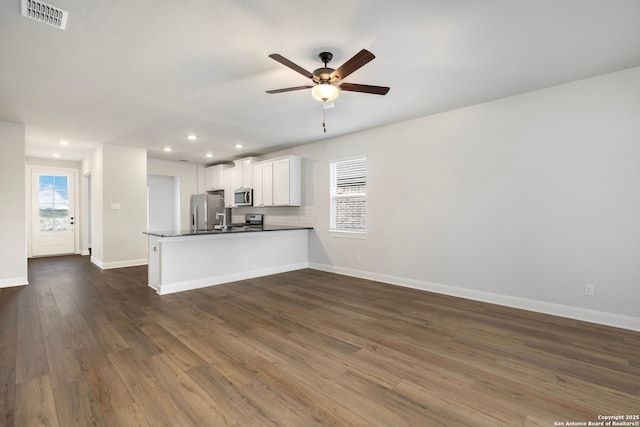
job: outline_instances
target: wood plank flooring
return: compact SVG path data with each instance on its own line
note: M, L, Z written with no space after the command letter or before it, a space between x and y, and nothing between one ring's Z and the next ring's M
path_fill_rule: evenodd
M392 426L554 426L569 422L597 422L600 415L640 415L640 333L455 298L311 270L304 270L159 297L146 283L146 266L102 271L83 256L30 259L28 287L0 289L0 426Z

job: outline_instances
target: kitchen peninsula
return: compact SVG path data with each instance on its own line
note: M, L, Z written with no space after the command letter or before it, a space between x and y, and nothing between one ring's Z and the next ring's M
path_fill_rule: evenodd
M300 269L308 267L308 234L311 227L265 225L260 227L233 227L226 230L145 232L148 236L148 284L161 295L190 290L214 285Z

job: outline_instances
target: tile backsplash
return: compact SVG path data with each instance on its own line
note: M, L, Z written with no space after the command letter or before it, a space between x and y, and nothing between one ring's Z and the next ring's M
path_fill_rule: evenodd
M285 225L313 227L313 206L302 206L300 207L245 207L233 208L232 213L233 223L237 223L244 222L244 218L245 214L264 214L264 225Z

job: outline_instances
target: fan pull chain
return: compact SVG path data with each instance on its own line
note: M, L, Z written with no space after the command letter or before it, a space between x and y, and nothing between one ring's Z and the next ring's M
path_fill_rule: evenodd
M325 107L324 103L327 101L323 101L322 108L323 116L323 120L322 124L323 128L323 133L326 133L326 117L325 110L327 110L323 107Z

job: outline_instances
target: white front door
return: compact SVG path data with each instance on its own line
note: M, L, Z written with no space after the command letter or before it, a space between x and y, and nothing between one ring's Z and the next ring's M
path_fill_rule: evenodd
M67 171L63 169L47 169L33 168L32 173L32 256L58 255L75 253L75 228L74 197L76 172L72 170Z

